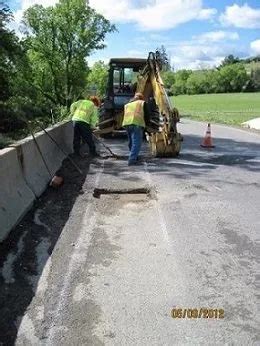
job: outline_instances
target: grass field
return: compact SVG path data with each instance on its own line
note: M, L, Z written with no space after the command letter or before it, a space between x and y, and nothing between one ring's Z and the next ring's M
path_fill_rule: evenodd
M253 118L260 117L260 92L255 93L240 93L218 94L187 95L172 96L173 105L178 108L182 117L187 117L198 120L234 125L240 125L241 123Z

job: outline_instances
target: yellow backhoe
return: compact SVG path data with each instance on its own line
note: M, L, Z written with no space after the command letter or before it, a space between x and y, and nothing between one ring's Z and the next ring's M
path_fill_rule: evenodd
M177 132L177 123L179 120L179 114L176 108L173 107L165 89L164 84L160 75L160 62L159 57L156 53L150 52L147 60L145 59L124 58L120 59L111 59L109 65L109 74L107 91L105 99L100 108L100 119L97 134L107 134L122 130L122 125L124 106L133 97L135 92L139 92L143 93L150 112L150 118L146 130L148 141L153 155L157 157L174 157L180 153L182 136Z

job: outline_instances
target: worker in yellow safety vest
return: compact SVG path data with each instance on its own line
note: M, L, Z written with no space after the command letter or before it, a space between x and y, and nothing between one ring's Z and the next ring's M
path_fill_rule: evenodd
M73 103L70 108L70 112L72 116L73 125L74 129L73 148L76 155L80 155L80 149L81 141L88 144L89 150L91 156L98 156L92 134L92 131L95 127L98 121L98 108L100 104L99 100L96 96L92 96L88 99L85 99L82 97L77 101Z
M144 102L144 97L142 93L136 93L133 99L128 103L124 107L124 117L122 126L126 129L128 137L128 144L130 152L128 160L128 165L134 165L139 164L138 157L141 147L143 136L143 132L149 117L149 113L147 105L145 101Z

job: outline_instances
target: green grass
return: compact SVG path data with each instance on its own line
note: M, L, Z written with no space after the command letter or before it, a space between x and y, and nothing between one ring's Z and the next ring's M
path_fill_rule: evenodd
M196 120L233 125L239 125L243 122L260 116L260 92L255 93L237 93L215 94L191 95L185 95L173 96L172 99L174 106L178 108L182 117L188 117Z

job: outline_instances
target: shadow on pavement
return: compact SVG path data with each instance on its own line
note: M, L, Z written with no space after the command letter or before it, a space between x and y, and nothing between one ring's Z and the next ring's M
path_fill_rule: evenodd
M83 171L83 175L80 175L71 164L68 159L64 159L60 172L64 178L65 184L57 190L50 188L36 201L34 206L30 212L24 217L4 242L0 243L0 345L13 345L15 342L21 319L34 296L44 267L53 250L68 219L76 199L81 192L89 169L89 163L87 159L74 159Z
M210 171L217 169L220 166L235 166L248 171L256 172L260 170L260 160L258 159L260 151L260 143L240 141L226 138L218 138L214 139L215 148L211 149L204 149L200 147L202 137L194 135L185 135L182 145L182 149L179 157L173 158L155 158L151 155L148 143L143 142L141 153L143 160L147 162L150 172L159 173L173 176L179 179L189 179L195 176L201 176L205 175ZM108 159L105 164L105 170L104 174L109 175L118 176L127 181L131 181L138 178L135 176L131 177L131 175L125 176L121 173L138 170L144 171L144 166L140 166L132 168L127 167L127 153L128 155L127 141L121 139L113 140L109 139L104 142L111 147L112 151L125 157L125 160L120 160Z
M200 147L201 138L199 136L191 135L185 135L182 150L178 158L164 158L160 159L156 158L151 159L148 167L157 172L165 174L171 174L178 178L186 179L195 176L202 175L221 166L235 166L245 170L255 172L260 171L260 143L236 141L231 139L223 138L217 138L214 142L216 148L210 149L204 149Z

